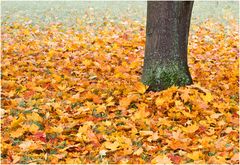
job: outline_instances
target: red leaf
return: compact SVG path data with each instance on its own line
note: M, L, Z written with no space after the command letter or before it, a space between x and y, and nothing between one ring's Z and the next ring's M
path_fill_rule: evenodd
M46 136L44 132L38 132L34 134L34 137L39 140L45 142L46 142Z
M176 164L180 164L181 163L181 159L182 159L180 156L171 154L167 156L169 157L167 158L171 159L172 162Z
M31 90L32 91L26 91L24 94L24 99L28 99L32 97L33 96L35 92Z

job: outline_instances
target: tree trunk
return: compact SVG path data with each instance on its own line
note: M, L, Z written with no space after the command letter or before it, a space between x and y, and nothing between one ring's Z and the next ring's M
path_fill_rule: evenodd
M155 91L159 91L167 88L173 85L182 86L187 85L192 83L192 79L188 68L187 61L187 54L188 38L191 16L192 9L193 5L193 1L169 1L147 1L147 18L146 41L144 63L142 79L143 83L149 86L149 90Z

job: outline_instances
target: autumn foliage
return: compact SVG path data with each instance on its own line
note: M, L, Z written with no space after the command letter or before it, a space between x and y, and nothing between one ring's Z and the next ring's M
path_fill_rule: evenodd
M192 25L189 40L189 65L194 84L186 87L178 87L174 86L161 92L146 92L148 87L143 85L140 80L142 70L145 40L145 26L141 23L127 19L118 22L106 21L100 24L87 22L83 19L76 19L77 28L65 28L61 23L52 23L42 27L34 24L13 22L14 23L2 23L2 56L1 65L2 73L1 83L2 87L1 132L1 157L2 163L92 163L176 163L193 163L197 164L212 163L239 163L239 148L238 75L238 56L239 52L237 23L230 20L228 26L209 20L202 23Z

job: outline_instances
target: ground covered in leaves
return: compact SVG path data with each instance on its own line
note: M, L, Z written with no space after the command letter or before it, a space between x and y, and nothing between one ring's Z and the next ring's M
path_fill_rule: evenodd
M117 22L110 20L104 20L100 23L92 23L89 14L81 19L76 19L76 26L72 28L66 28L60 23L50 23L46 26L39 26L26 19L25 22L2 23L2 75L1 144L1 163L141 163L239 163L239 150L238 73L238 56L239 52L237 23L229 19L228 26L209 20L197 24L193 24L189 40L189 67L195 84L185 87L173 87L160 92L146 92L147 87L140 83L140 79L143 63L145 39L145 24L127 18Z

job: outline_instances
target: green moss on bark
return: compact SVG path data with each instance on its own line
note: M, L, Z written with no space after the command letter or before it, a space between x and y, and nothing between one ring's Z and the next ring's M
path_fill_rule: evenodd
M185 67L175 63L171 63L173 64L163 65L159 65L152 66L146 69L145 68L145 72L142 77L142 81L144 84L149 86L149 90L154 91L158 91L169 88L170 87L174 85L178 86L182 86L187 85L192 83L192 80Z

